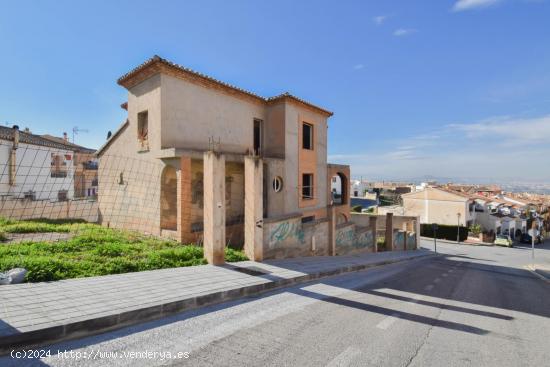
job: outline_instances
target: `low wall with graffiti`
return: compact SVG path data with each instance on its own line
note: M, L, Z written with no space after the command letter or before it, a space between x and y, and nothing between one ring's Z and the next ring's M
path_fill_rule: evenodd
M357 226L351 222L337 226L335 236L336 253L338 255L342 255L366 252L374 252L374 236L371 230L367 228Z
M412 250L417 248L417 242L416 244L417 236L415 232L407 232L406 241L406 249L408 250Z
M276 218L268 218L264 219L264 224L263 255L264 259L275 259L306 256L320 256L329 255L329 223L327 219L314 221L306 223L301 223L301 215L297 214Z
M405 250L405 231L398 230L394 230L393 237L393 247L394 251Z

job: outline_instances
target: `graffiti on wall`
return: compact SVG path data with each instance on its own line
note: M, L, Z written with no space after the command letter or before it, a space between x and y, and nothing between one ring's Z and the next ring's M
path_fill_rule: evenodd
M394 248L400 250L404 250L405 246L405 232L401 231L395 231L394 234Z
M279 245L284 242L289 242L296 241L302 244L305 242L304 237L304 233L301 227L301 223L297 222L284 221L274 225L270 231L269 240L269 247L273 248Z
M408 232L410 233L407 233L407 249L415 249L417 244L416 243L416 233L412 232Z
M374 239L372 231L364 231L357 233L353 225L345 228L338 230L336 234L336 239L335 239L337 248L339 248L339 253L343 253L351 250L355 250L366 249L374 246Z

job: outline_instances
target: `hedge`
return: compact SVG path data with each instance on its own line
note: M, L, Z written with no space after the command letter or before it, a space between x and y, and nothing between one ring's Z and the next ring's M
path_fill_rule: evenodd
M444 239L452 241L457 241L457 226L453 225L438 225L437 234L437 239ZM434 236L432 226L432 224L421 224L421 236L433 238ZM465 241L468 236L468 228L463 226L459 226L460 230L459 237L460 241Z

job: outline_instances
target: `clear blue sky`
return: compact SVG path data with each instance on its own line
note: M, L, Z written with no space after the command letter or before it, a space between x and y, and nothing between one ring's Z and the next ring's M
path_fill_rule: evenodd
M30 127L33 132L59 135L75 126L91 130L77 136L76 143L97 147L103 143L107 131L115 129L126 117L119 105L126 100L126 90L115 83L118 77L155 54L264 96L275 95L287 91L335 112L329 126L329 157L332 161L352 164L352 175L368 178L407 178L425 175L460 177L550 179L550 0L533 0L331 1L35 1L0 2L0 122Z

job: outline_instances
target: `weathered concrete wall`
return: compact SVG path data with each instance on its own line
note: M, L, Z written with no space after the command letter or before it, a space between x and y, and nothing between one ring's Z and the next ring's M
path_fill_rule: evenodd
M372 232L370 229L359 227L352 223L348 223L337 226L336 230L336 255L344 255L356 253L373 252L374 250L374 237Z
M98 196L100 216L100 223L106 226L135 230L160 236L160 203L161 173L166 163L156 158L156 152L160 147L160 122L161 118L160 103L160 74L150 78L132 88L128 93L128 124L103 152L99 158L98 181ZM137 125L137 114L146 110L148 111L148 133L149 151L144 151L138 139Z
M97 201L81 200L73 200L52 202L48 200L39 200L35 201L14 199L0 199L0 217L18 220L45 218L52 219L82 219L88 222L98 222L98 205Z
M405 231L394 229L393 232L393 250L397 251L401 251L405 250Z
M266 110L265 105L217 90L199 85L168 75L162 74L162 137L161 141L162 147L184 147L188 149L205 151L210 149L208 138L213 137L216 141L220 139L219 151L243 154L253 150L253 122L255 118L266 121Z
M277 217L283 215L285 212L285 208L286 198L288 194L287 190L285 188L288 184L284 178L285 176L285 161L281 159L264 159L265 165L264 179L265 181L264 193L267 197L265 210L268 217ZM277 193L273 188L273 180L277 177L281 177L283 184L283 188Z
M417 248L417 241L416 243L417 237L416 232L407 232L406 241L406 249L408 250L412 250Z
M286 258L290 257L309 256L317 256L328 255L329 251L328 247L329 239L328 241L329 222L326 220L320 220L307 223L301 223L301 215L297 214L274 219L264 219L264 247L263 251L264 259Z

